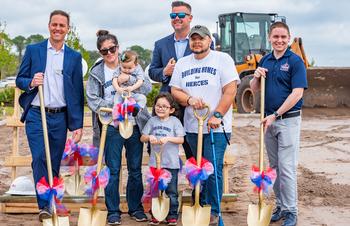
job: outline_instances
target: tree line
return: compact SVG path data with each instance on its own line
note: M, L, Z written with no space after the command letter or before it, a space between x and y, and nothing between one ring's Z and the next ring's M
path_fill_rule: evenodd
M26 37L19 35L13 38L12 38L5 32L6 26L6 22L0 22L0 80L4 79L8 76L12 76L16 75L26 47L27 45L37 43L42 41L46 38L40 34L33 34ZM70 30L66 38L66 44L70 47L80 52L87 63L89 68L93 65L100 56L99 52L95 50L86 50L83 45L81 41L78 33L75 26L73 25ZM126 49L132 50L138 53L139 57L139 62L143 69L150 63L151 59L152 51L144 48L138 45L134 45Z

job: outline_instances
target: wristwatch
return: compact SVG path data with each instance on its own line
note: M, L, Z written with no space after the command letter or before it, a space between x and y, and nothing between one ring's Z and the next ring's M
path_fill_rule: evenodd
M273 114L275 117L276 118L278 118L280 116L277 111L274 111Z
M219 119L222 119L223 117L223 115L219 112L215 111L213 115L215 115L213 116Z

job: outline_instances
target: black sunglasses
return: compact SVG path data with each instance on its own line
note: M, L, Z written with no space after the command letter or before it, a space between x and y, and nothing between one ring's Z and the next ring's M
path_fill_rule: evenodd
M118 46L116 45L114 46L113 46L107 49L100 49L99 52L103 55L107 55L108 53L109 52L113 54L115 53Z
M170 17L171 19L175 19L177 17L181 19L185 18L187 14L188 17L190 14L184 12L180 12L178 13L170 13Z

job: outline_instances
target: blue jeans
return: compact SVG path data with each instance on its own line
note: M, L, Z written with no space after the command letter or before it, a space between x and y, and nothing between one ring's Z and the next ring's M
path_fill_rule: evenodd
M172 177L172 178L165 192L170 199L170 207L167 219L178 219L178 209L179 205L178 198L178 188L177 190L178 184L178 175L179 169L173 169L165 168L171 173Z
M215 175L211 174L207 180L202 183L203 187L200 196L200 204L203 205L207 204L211 205L211 214L217 216L219 212L219 209L216 192ZM221 202L222 194L222 174L224 155L227 146L227 142L224 133L213 133L214 138L216 158L217 173L219 189L219 199ZM212 147L210 138L210 134L203 134L203 143L202 148L203 152L202 154L204 158L213 163ZM190 145L193 156L197 157L197 143L198 133L187 133L186 136L187 141ZM229 138L231 135L230 133L226 133Z
M141 134L137 126L133 126L133 134L128 139L124 139L119 133L119 129L112 126L108 126L105 150L105 161L110 170L110 177L109 182L105 190L105 201L108 211L108 216L116 215L120 216L121 212L119 206L120 202L119 183L119 179L122 156L122 149L125 144L128 174L128 178L126 192L126 198L130 215L140 211L144 212L141 200L143 193L142 175L141 170L143 150L143 143L141 143L140 138Z
M41 116L40 109L32 108L27 113L25 127L28 141L30 149L32 156L32 164L33 176L35 185L44 175L48 183L48 174L46 160L44 140ZM67 135L67 121L66 112L62 112L60 113L46 113L46 118L47 124L50 153L53 177L58 177L59 173L60 165L65 144ZM45 207L49 207L49 201L40 198L36 192L37 197L37 201L39 209L43 209Z

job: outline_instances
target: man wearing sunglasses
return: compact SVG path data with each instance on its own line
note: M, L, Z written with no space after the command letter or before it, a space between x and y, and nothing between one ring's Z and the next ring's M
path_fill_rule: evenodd
M192 53L189 47L189 42L188 35L190 31L190 24L192 20L193 16L191 14L191 7L188 3L181 1L173 1L171 7L172 5L172 10L170 14L171 24L175 32L155 42L155 46L153 51L153 55L151 64L149 68L149 75L152 80L163 83L160 92L170 92L169 83L177 60ZM188 145L186 141L183 145L186 155L186 159L192 157L189 145ZM180 108L180 119L183 123L183 116L184 108Z
M161 92L170 92L170 88L168 85L176 63L178 59L179 59L192 53L188 44L189 41L188 36L190 29L190 24L192 20L191 10L191 6L187 3L180 1L173 1L172 4L172 10L170 14L171 24L175 32L155 42L152 61L149 70L149 74L151 79L158 82L162 82Z

